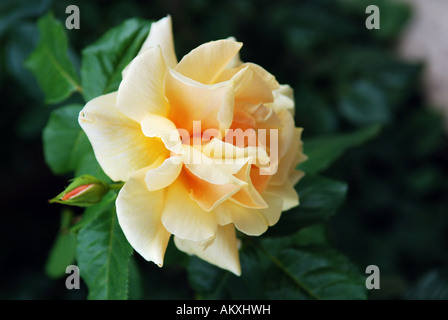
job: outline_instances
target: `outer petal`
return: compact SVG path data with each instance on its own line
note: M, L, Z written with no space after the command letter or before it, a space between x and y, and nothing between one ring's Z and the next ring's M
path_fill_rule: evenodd
M120 191L116 201L117 214L119 223L127 239L133 248L148 261L152 261L161 267L163 263L164 254L169 240L170 234L164 227L161 222L161 215L165 201L165 190L153 191L148 191L145 182L145 174L149 168L143 168L135 173L125 184Z
M263 78L254 66L254 64L248 64L248 65L235 74L232 78L234 82L235 90L235 99L241 102L254 104L274 102L274 98L272 93L272 89L264 76Z
M175 69L178 72L189 78L204 84L213 84L220 74L232 61L242 47L242 43L231 40L219 40L206 43L201 45L183 57Z
M225 226L219 226L215 237L208 246L204 250L204 246L196 242L180 239L176 236L174 240L178 249L187 253L195 255L204 260L219 267L230 271L239 276L241 273L241 269L238 252L238 243L235 232L235 227L230 224Z
M139 53L140 54L153 47L160 46L162 50L167 66L174 68L177 64L177 60L174 48L174 45L172 29L172 20L170 14L168 16L157 21L151 24L151 28L149 34L147 38L143 44L141 49Z
M226 69L233 68L238 68L243 62L241 61L239 53L237 53L232 59L226 67ZM236 38L234 37L228 37L227 40L229 40L237 42Z
M234 223L236 228L240 231L248 235L255 236L260 235L266 231L268 227L268 223L267 219L263 215L261 210L266 210L264 209L253 209L244 207L231 200L229 200L216 207L213 211L216 216L218 221L220 225L225 225L229 223Z
M289 110L293 116L294 114L294 100L293 89L288 85L279 85L281 86L277 89L273 91L274 98L274 102L273 103L268 105L274 109L276 113L278 113L285 109Z
M276 224L280 218L283 208L283 200L282 198L275 195L271 194L268 192L264 192L263 197L267 204L268 204L268 208L264 209L260 209L259 211L264 217L268 223L269 226L272 226Z
M193 121L201 121L201 130L212 129L219 129L222 131L231 126L233 115L233 105L234 101L233 90L233 83L230 81L212 85L205 85L188 78L175 71L170 69L166 76L164 90L166 96L171 106L169 117L176 125L179 128L192 132L193 128Z
M302 152L302 145L301 136L302 128L294 128L294 133L292 137L292 140L288 149L280 160L280 163L277 171L272 177L270 181L270 185L281 185L285 183L285 182L294 170L298 163L303 161L307 158Z
M193 200L189 196L188 184L182 172L176 181L166 188L166 200L162 215L162 223L169 232L180 238L195 241L203 241L208 240L214 236L217 230L217 223L213 214L206 212Z
M87 135L92 145L96 158L106 174L114 181L126 181L133 172L157 162L161 162L169 154L164 145L158 138L149 138L144 136L141 130L140 124L125 116L115 107L116 97L116 92L98 97L88 102L84 108L80 113L79 120L80 125Z
M123 79L119 86L117 98L117 106L122 113L139 122L149 113L165 116L169 113L169 105L163 94L163 85L165 76L167 69L160 47L157 46L150 49L138 56L131 62Z
M275 186L269 186L266 190L266 192L270 192L269 193L282 199L283 201L282 207L282 211L285 211L290 209L299 205L299 198L297 193L293 186L289 181L285 181L283 185Z

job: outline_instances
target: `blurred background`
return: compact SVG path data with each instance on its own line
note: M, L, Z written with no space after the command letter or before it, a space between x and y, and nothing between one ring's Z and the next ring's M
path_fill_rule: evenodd
M59 193L70 177L56 177L45 164L42 148L42 130L56 105L45 105L37 82L23 64L38 41L37 19L50 10L64 23L66 18L65 7L73 3L80 8L80 30L66 30L71 44L70 57L79 68L81 50L96 40L109 29L132 17L157 20L168 14L172 15L177 56L181 57L203 42L234 36L243 43L242 59L260 64L276 76L280 83L288 83L294 88L296 103L296 125L303 127L305 137L351 131L370 124L382 124L382 132L366 144L350 150L323 174L347 182L350 188L345 204L330 221L331 242L364 271L367 265L378 265L381 271L381 289L369 292L371 299L448 299L448 152L447 127L448 102L447 57L448 20L443 14L448 2L433 0L429 8L421 5L423 1L361 0L309 0L293 1L205 0L105 1L77 0L1 0L0 5L0 91L2 111L0 122L2 145L0 172L1 215L0 250L0 299L85 299L86 289L67 291L63 279L52 279L45 274L46 259L59 230L61 206L48 204L47 200ZM153 264L141 263L144 286L142 296L149 299L193 299L183 270L167 268L156 277L151 275ZM380 8L380 30L367 30L365 8L374 3ZM158 287L157 295L150 288Z

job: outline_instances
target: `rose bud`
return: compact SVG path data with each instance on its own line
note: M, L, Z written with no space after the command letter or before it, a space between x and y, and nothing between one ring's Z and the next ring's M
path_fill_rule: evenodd
M99 202L102 198L109 190L109 185L105 182L94 177L89 175L82 175L82 176L72 179L71 182L66 189L54 198L48 201L51 203L58 203L75 206L84 207L90 206Z

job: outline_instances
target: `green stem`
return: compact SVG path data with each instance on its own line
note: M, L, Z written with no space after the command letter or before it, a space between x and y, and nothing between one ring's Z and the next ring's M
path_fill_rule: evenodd
M109 184L109 188L112 190L119 190L123 187L124 183L125 182L119 182L117 183L111 183Z

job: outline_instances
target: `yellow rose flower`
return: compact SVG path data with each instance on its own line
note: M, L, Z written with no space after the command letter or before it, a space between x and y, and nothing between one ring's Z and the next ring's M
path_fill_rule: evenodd
M98 97L88 102L80 113L79 122L91 142L96 158L106 174L113 180L125 182L115 202L119 224L132 247L147 260L161 266L169 239L172 234L177 248L237 274L241 274L236 229L247 235L258 236L277 223L282 212L298 205L298 196L293 187L304 174L294 168L306 158L302 152L301 129L295 127L293 118L294 106L292 89L287 85L279 85L274 76L256 64L241 62L239 55L242 44L230 38L206 43L193 50L178 62L175 54L172 35L171 18L169 16L152 24L148 37L139 53L123 72L123 78L118 91Z

